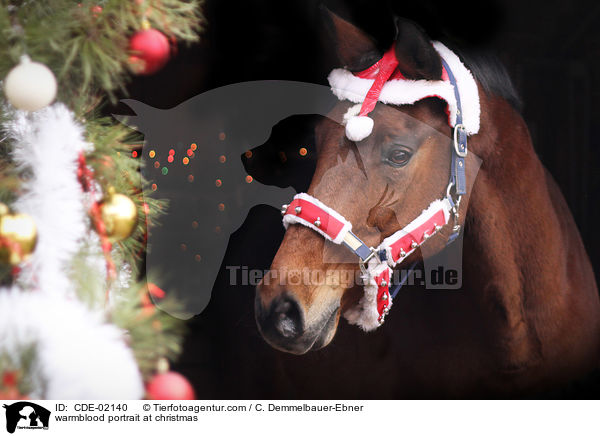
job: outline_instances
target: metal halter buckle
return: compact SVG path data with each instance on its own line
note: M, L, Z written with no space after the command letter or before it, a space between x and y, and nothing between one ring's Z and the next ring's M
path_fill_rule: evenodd
M463 124L458 124L454 127L453 136L453 143L455 152L459 157L463 158L467 156L468 150L465 148L462 152L459 147L458 135L458 131L459 129L465 132L465 128Z
M360 269L363 274L366 274L368 271L367 267L364 266L368 264L368 263L371 258L376 254L376 250L372 247L369 247L371 251L370 252L369 256L363 260L359 258L359 265Z

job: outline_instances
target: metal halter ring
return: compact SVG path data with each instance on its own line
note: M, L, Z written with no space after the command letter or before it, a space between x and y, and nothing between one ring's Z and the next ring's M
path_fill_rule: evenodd
M468 150L465 148L462 152L459 148L458 135L458 131L459 129L465 132L465 128L463 124L458 124L454 127L453 136L453 142L454 148L456 153L459 157L464 158L467 156Z
M450 200L452 205L452 209L458 208L462 195L456 194L456 190L452 195L451 191L453 187L455 187L454 181L450 181L446 189L446 197Z
M446 193L446 197L452 199L451 192L450 192L453 186L454 186L454 182L450 181L447 186Z

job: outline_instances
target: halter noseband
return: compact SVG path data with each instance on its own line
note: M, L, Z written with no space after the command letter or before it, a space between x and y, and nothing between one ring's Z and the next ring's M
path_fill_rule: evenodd
M457 68L462 67L463 83L469 78L474 82L468 86L476 85L470 74L462 64L452 52L440 44L436 43L441 56L445 79L453 89L454 116L451 164L451 171L445 196L432 202L419 216L403 228L383 240L377 248L367 246L359 237L352 232L352 224L340 214L317 199L305 193L297 194L291 203L282 206L283 223L286 228L291 224L299 224L309 227L333 243L345 246L358 257L365 291L358 308L347 310L343 315L352 323L357 324L367 331L374 329L383 323L392 305L392 301L403 285L407 276L391 289L392 269L401 263L427 240L433 236L453 218L452 232L448 239L448 244L455 240L460 232L458 208L462 197L466 192L465 159L468 151L467 144L468 130L463 123L463 107L458 82L449 64L448 59ZM479 103L477 95L477 129L479 128ZM409 268L410 272L415 266L414 262ZM425 81L409 81L416 83ZM468 76L464 78L465 70Z

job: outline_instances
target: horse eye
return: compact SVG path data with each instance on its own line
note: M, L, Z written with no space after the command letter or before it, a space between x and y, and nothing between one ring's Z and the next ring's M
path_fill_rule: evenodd
M407 164L411 157L411 153L407 150L401 149L396 148L389 151L385 160L389 164L395 167L401 167Z

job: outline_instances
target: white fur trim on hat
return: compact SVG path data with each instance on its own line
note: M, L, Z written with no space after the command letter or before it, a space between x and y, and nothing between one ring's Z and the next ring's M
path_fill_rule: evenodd
M394 79L385 83L379 97L378 101L387 104L401 105L412 104L427 97L438 97L447 102L449 111L449 122L452 127L456 124L457 105L453 87L449 82L441 81ZM455 54L440 42L433 42L434 47L451 68L457 82L463 114L463 122L467 134L472 135L479 131L480 117L480 108L477 84L469 71ZM374 82L374 79L364 79L356 76L346 69L335 69L328 75L328 80L334 94L341 100L346 100L356 103L362 103Z
M440 55L449 65L454 75L456 80L461 101L463 121L467 134L472 135L478 133L480 126L480 104L478 88L477 84L471 73L460 60L458 56L443 44L437 41L432 43ZM452 127L457 122L454 116L452 119Z

